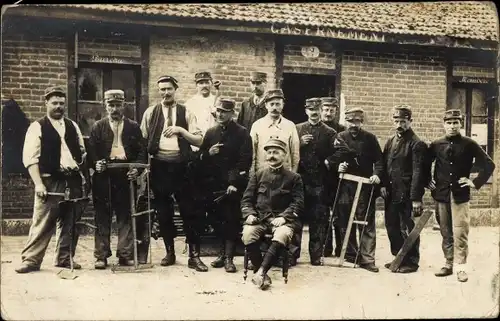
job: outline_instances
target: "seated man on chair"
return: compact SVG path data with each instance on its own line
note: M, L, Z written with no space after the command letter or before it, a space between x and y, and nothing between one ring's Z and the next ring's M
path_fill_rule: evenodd
M241 202L242 215L245 220L243 228L242 239L254 268L254 276L252 282L264 291L271 284L271 280L267 274L273 263L280 255L281 251L286 249L296 231L300 230L301 224L299 217L303 211L304 203L303 185L300 175L284 168L283 164L286 154L286 143L276 138L272 138L265 144L266 160L269 166L259 170L251 176ZM273 233L272 242L263 259L260 250L260 240L267 233Z

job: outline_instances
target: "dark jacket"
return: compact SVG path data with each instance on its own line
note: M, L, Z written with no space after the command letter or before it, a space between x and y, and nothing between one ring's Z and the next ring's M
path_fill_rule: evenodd
M306 145L300 145L300 158L298 172L301 175L304 186L323 187L327 176L327 169L324 162L326 158L333 154L334 150L334 143L336 134L335 130L320 122L316 125L313 125L307 121L296 125L299 138L300 137L307 134L313 135L313 141Z
M96 122L91 131L89 141L89 148L88 153L91 166L95 169L96 161L103 159L108 159L111 152L114 136L114 134L110 126L108 116ZM142 135L140 128L137 122L124 117L123 121L122 142L128 162L147 163L147 157L145 147L145 140Z
M345 126L342 125L335 121L323 121L324 123L325 124L333 129L338 133L339 133L346 130Z
M267 167L256 172L256 174L251 176L241 202L241 208L244 220L251 214L258 218L262 219L269 214L271 218L276 217L282 217L286 219L286 224L294 229L300 228L301 224L299 218L302 215L304 207L304 194L302 181L300 175L282 167L276 170Z
M233 121L230 121L225 129L219 124L207 130L200 148L201 165L203 169L203 173L207 175L209 186L217 188L227 188L230 184L242 191L246 186L248 179L248 175L252 160L252 150L251 137L246 129ZM218 143L224 144L220 147L218 155L209 156L209 148Z
M390 200L394 203L399 203L409 201L421 201L425 191L426 180L425 169L425 159L427 151L427 145L414 133L411 128L403 133L400 138L396 135L392 136L386 143L383 152L384 172L382 179L382 186L386 187Z
M443 137L432 142L429 148L429 159L428 166L435 160L434 178L436 187L431 193L433 197L436 201L446 203L450 202L450 192L452 192L454 198L457 203L464 203L470 200L470 187L460 187L458 182L461 177L469 178L473 164L474 158L480 169L478 176L473 181L476 189L480 189L487 181L495 169L495 165L492 160L478 144L470 138L460 135L450 137ZM427 171L430 175L430 166Z
M268 112L263 102L258 105L254 105L254 96L252 96L243 101L237 118L237 123L246 128L250 133L252 125L255 121L265 116Z

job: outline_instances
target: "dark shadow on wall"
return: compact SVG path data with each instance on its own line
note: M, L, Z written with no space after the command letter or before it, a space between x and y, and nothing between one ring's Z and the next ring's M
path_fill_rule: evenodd
M22 162L22 154L26 132L30 124L30 121L15 100L11 99L4 104L2 111L2 176L4 177L9 174L22 174L27 175L27 171Z

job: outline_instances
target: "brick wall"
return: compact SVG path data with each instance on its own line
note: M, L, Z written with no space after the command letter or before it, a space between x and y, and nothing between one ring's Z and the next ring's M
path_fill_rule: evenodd
M129 35L125 40L123 37L114 37L104 38L94 37L90 35L83 35L79 37L78 49L80 54L104 56L132 57L137 58L141 58L141 47L139 39L131 39Z
M160 98L157 88L156 79L165 73L174 76L179 82L180 87L177 92L177 99L182 102L196 93L196 89L194 81L194 73L205 70L212 72L213 79L222 81L221 92L222 96L236 99L238 111L242 101L251 94L249 78L252 71L262 71L268 73L268 83L271 88L275 82L275 63L274 42L270 38L230 34L219 32L198 34L177 34L174 30L163 30L153 35L150 42L150 75L149 82L150 92L149 101L151 106Z
M301 51L302 45L296 44L288 44L284 46L284 72L293 72L313 74L327 74L334 73L336 60L335 57L335 51L331 48L327 49L321 48L317 58L308 58L303 55ZM304 44L304 46L309 46L309 44Z
M469 61L459 60L454 60L453 63L453 76L457 76L461 77L464 76L471 77L475 77L494 78L495 76L494 71L491 67L489 68L483 64L477 63L473 63Z

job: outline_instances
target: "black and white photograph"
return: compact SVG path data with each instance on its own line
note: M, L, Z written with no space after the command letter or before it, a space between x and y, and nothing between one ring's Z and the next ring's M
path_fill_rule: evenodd
M500 98L500 55L498 6L492 1L368 2L29 4L20 1L2 6L1 51L1 260L0 303L2 320L330 320L498 318L500 307Z

